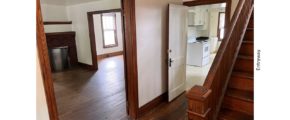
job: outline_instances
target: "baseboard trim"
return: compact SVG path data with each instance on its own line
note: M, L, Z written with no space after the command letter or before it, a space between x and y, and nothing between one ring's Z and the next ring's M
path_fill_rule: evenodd
M105 54L97 55L97 60L103 59L109 57L121 55L123 55L123 51L116 51L118 52L107 53Z
M78 65L83 68L91 70L93 70L93 66L91 65L90 65L83 63L78 62Z
M148 103L144 105L140 108L139 107L138 113L138 117L140 117L144 115L151 110L161 103L167 101L168 95L168 93L166 92L161 95L157 97Z

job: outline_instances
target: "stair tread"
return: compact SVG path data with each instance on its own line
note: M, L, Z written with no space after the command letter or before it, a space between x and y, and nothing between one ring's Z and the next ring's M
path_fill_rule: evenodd
M253 56L242 55L238 55L238 58L241 59L253 60Z
M231 74L234 76L240 77L244 78L253 79L253 74L252 74L245 72L237 72L235 71Z
M249 41L245 40L241 43L246 44L253 44L255 42L253 41Z
M232 88L228 88L227 93L226 91L226 95L234 98L250 102L253 102L254 96L253 97L253 92L249 91L241 90Z
M254 119L253 116L249 115L239 112L224 108L223 107L220 111L219 116L219 120L252 120Z
M247 27L247 30L254 30L254 28L252 27Z

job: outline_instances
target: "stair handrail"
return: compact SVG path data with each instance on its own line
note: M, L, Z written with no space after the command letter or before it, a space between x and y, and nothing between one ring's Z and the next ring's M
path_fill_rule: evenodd
M233 16L230 22L230 24L226 29L226 33L214 60L204 84L201 86L196 85L187 92L187 97L189 101L188 104L188 111L187 109L189 119L194 120L207 120L216 119L227 87L229 79L241 45L243 40L244 35L252 13L254 4L254 0L240 0L237 6Z

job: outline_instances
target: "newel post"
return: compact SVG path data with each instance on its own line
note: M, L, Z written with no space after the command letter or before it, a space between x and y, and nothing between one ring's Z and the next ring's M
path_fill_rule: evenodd
M187 108L188 118L190 120L209 120L212 118L211 111L212 113L210 106L209 99L210 101L211 90L206 88L202 86L198 86L196 85L187 93L188 103L188 110Z

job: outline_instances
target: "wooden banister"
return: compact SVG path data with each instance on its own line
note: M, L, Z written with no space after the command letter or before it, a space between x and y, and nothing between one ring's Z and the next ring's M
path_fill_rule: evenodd
M235 11L234 15L231 20L230 24L226 30L225 38L223 40L215 58L207 77L203 86L195 86L187 93L188 103L188 118L191 120L209 120L216 119L221 105L230 76L240 48L245 32L253 10L253 0L240 0Z

